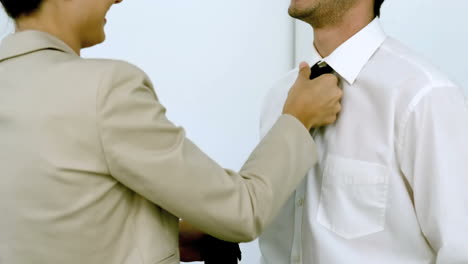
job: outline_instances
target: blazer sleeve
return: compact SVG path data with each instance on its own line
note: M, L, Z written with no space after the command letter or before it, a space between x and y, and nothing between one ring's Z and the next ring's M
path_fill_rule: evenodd
M316 161L315 144L305 127L294 117L287 115L281 116L275 125L253 152L239 172L224 169L205 154L185 136L184 129L176 126L166 118L165 109L159 102L150 81L144 73L134 66L123 62L113 62L111 69L104 76L97 94L97 124L103 149L110 174L121 183L160 207L181 218L186 220L204 232L227 241L242 242L255 239L263 229L276 215L286 200Z

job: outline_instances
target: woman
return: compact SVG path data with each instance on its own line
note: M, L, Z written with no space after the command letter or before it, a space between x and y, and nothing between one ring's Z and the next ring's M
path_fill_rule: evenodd
M0 201L0 263L16 264L45 263L89 264L118 263L179 263L178 242L178 219L183 218L202 231L225 240L246 241L254 239L278 210L315 161L314 144L308 133L309 128L333 122L339 109L340 93L333 76L326 76L314 81L308 81L309 69L304 65L285 105L284 114L255 150L240 173L224 170L203 153L185 137L183 129L175 126L165 117L165 109L158 101L148 78L141 70L125 62L106 60L89 60L80 58L80 49L104 42L105 15L111 6L122 1L107 0L0 0L6 11L16 24L16 33L6 38L0 46Z

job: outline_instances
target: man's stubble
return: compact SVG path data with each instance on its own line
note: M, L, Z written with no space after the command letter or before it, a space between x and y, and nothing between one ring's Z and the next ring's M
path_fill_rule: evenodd
M290 16L297 19L301 20L311 25L315 28L321 28L337 24L341 22L344 14L354 5L357 0L310 0L310 5L306 7L297 7L293 0L290 7L288 11Z

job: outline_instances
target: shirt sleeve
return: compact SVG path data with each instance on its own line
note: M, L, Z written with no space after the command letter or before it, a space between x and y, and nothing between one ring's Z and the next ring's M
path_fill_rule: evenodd
M437 264L468 263L468 112L463 95L458 87L438 87L431 89L416 102L408 112L407 118L403 124L398 150L400 163L403 173L407 178L412 188L415 209L422 231L428 242L437 255Z
M228 241L238 242L253 240L272 219L316 160L315 145L304 126L292 116L283 115L253 152L239 173L224 169L207 156L185 136L184 129L176 126L166 118L165 109L160 103L147 76L140 70L128 64L116 62L108 77L104 79L97 97L98 127L108 167L112 176L121 183L160 207L185 220L206 233Z

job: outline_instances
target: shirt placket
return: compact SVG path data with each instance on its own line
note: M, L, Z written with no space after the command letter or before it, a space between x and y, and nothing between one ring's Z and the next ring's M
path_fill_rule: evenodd
M295 208L294 231L293 244L292 246L290 264L302 264L302 228L303 214L304 210L303 210L305 198L306 184L306 180L304 180L299 186L296 190L295 195Z

